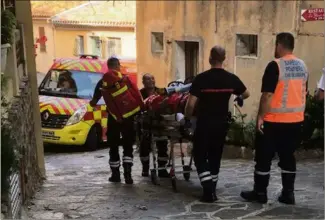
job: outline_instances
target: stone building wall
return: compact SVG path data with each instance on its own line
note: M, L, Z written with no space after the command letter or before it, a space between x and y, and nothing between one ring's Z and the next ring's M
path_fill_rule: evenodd
M273 59L275 38L276 34L283 31L292 33L296 38L296 46L294 53L306 63L310 74L309 81L309 87L312 92L321 75L321 70L324 64L324 21L301 22L301 10L311 8L324 8L324 1L301 0L293 1L244 1L137 1L137 18L136 26L137 48L138 82L141 82L141 73L151 73L155 76L157 87L166 86L170 81L178 79L182 72L185 72L184 51L179 42L195 42L199 44L198 61L198 73L211 67L208 60L211 47L217 44L225 47L226 53L225 68L239 76L251 92L251 97L246 100L242 112L248 114L247 121L256 114L260 95L261 81L266 65ZM160 49L155 51L152 46L157 32L161 35L163 40Z
M30 84L28 78L24 78L21 82L20 90L20 94L11 100L11 106L9 110L8 118L12 126L13 135L16 139L18 144L17 148L18 148L21 157L20 160L20 166L22 189L21 188L23 203L27 200L32 197L36 190L40 185L42 181L42 176L38 164L37 157L36 140L33 123L33 105L31 93L31 89Z

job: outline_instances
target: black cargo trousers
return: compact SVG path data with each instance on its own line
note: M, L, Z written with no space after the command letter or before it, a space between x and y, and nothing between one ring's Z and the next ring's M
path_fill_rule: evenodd
M281 174L282 180L283 190L288 191L293 191L296 173L296 162L294 154L295 150L299 147L301 140L302 123L282 123L264 122L263 129L263 134L259 133L259 131L256 135L255 144L255 163L256 161L254 176L254 191L266 193L269 182L272 159L273 159L276 151L279 157L279 161L278 165L281 169Z
M149 169L150 159L149 155L152 148L151 147L152 142L151 137L151 135L143 135L141 136L140 147L140 158L142 165L144 169ZM167 144L168 146L168 141L167 139L165 140L157 140L156 143L157 152L158 156L157 160L158 164L158 167L161 168L165 167L167 163L169 158L167 153L168 149Z
M227 120L220 120L208 118L202 119L198 117L197 121L193 139L193 156L195 164L201 184L204 190L210 191L214 191L218 180L218 177L223 150L228 129L229 126Z
M109 164L112 170L120 167L120 163L119 146L122 142L123 150L123 167L132 167L133 163L133 146L135 142L136 136L136 132L134 126L134 117L130 117L125 119L121 122L117 122L109 113L107 124L107 136L108 146L110 147L109 152L110 159L109 160ZM119 140L122 134L122 141Z

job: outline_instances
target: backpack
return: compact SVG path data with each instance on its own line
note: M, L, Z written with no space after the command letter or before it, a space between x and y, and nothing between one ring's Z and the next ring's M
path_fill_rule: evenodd
M102 85L102 89L101 91L108 110L115 120L119 121L119 122L136 114L142 109L143 105L143 100L141 95L136 85L130 80L128 76L114 70L111 70L104 74L102 81L103 81Z

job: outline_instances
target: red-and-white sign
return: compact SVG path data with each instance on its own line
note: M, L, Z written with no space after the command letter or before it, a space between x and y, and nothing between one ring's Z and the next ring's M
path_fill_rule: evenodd
M301 20L305 22L306 21L313 21L324 20L324 8L311 8L309 9L302 9L301 12Z

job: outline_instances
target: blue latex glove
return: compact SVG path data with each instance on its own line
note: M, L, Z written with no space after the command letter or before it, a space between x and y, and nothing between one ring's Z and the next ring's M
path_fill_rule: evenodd
M237 96L234 101L235 102L237 102L237 105L241 107L243 107L244 102L241 96Z

